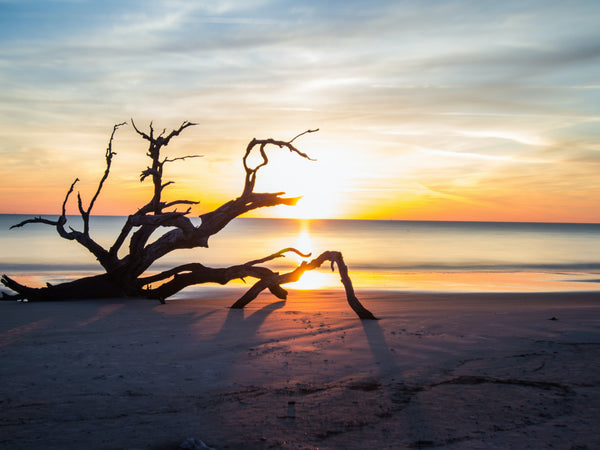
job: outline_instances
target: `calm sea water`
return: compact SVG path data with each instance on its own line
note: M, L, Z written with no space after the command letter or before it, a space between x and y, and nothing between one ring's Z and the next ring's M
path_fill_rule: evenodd
M357 289L378 289L463 291L543 291L600 290L600 224L564 224L396 221L332 220L303 221L279 219L241 219L236 220L209 241L210 248L176 251L150 269L157 270L188 262L198 262L213 266L227 266L263 257L291 245L302 251L312 251L314 256L325 250L341 250ZM10 231L9 226L31 216L0 215L0 272L41 284L46 281L56 282L89 273L97 273L99 267L91 254L74 242L61 239L52 227L36 223ZM124 217L97 216L93 218L91 235L100 243L109 246L125 221ZM337 276L324 268L317 272L305 275L306 281L296 288L341 287ZM268 264L276 270L284 270L298 264L299 258L291 255ZM72 227L80 228L80 219L75 216L69 220Z

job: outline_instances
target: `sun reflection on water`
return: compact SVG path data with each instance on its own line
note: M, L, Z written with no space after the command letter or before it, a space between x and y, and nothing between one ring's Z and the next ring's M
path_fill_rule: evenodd
M306 271L298 281L286 284L286 286L292 289L303 290L321 289L335 286L338 282L335 276L329 271L328 266L310 271ZM290 257L294 259L297 264L318 256L318 249L316 249L310 234L310 220L301 220L299 233L294 243L295 248L304 253L311 253L311 257L307 258L303 258L295 254L290 254Z
M296 282L287 284L284 286L298 290L307 290L331 288L340 285L339 278L334 274L327 271L323 268L312 271L305 272L301 278Z
M314 249L309 232L307 222L303 220L303 224L300 233L297 238L295 242L295 248L304 253L311 253L314 257ZM302 260L303 258L298 255L298 259Z

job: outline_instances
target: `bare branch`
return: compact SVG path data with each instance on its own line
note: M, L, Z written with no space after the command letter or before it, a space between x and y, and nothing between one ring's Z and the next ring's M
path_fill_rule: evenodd
M176 200L171 202L163 204L163 208L168 208L179 204L194 205L201 203L197 201L185 200ZM190 209L188 209L187 212L190 212Z
M129 216L126 222L122 228L118 236L112 246L110 247L109 252L110 257L116 261L118 253L124 242L127 237L133 228L133 225L131 224L132 216Z
M61 230L66 233L62 227L66 222L66 206L68 199L70 195L73 192L75 184L80 180L76 178L70 187L63 201L62 208L62 214L57 221L45 219L40 216L36 217L32 219L28 219L21 222L10 227L9 229L17 228L32 223L41 223L49 225L56 226L59 233L62 237Z
M87 237L82 241L90 242L93 247L101 247L89 237L90 226L89 220L94 204L99 196L105 181L109 176L112 160L116 153L112 151L112 145L116 131L122 126L126 124L126 122L124 122L114 125L105 154L106 167L104 173L99 182L97 189L90 202L87 209L84 209L82 199L80 193L78 193L78 208L83 221L83 235ZM90 247L85 247L91 251ZM78 242L82 243L79 239Z
M190 158L200 158L204 156L205 155L187 155L180 157L176 157L172 159L166 158L163 160L162 164L172 162L189 159Z
M95 194L90 202L89 206L87 210L87 214L89 215L100 193L104 183L108 177L110 170L112 159L116 154L116 153L112 151L112 145L115 134L118 128L126 124L126 122L122 122L114 125L109 141L108 146L105 153L106 167L104 174L100 181L97 189Z
M178 292L188 286L207 283L216 283L224 285L233 280L249 277L258 278L268 278L276 274L268 268L244 265L238 265L225 268L215 268L207 267L199 263L190 263L160 273L152 276L138 279L140 288L159 281L171 279L157 288L145 290L148 298L166 298Z
M148 135L139 130L131 118L131 122L134 129L139 135L153 144L160 147L168 145L169 141L174 137L179 135L183 130L191 126L195 126L196 124L188 121L184 121L177 130L173 130L166 138L163 136L166 131L166 129L156 138L153 137L153 132L152 121L149 126L150 130L150 135Z
M145 178L151 175L154 176L159 176L159 172L149 167L140 173L140 182L142 182L146 179Z
M87 210L83 206L83 202L80 193L77 194L77 198L78 208L84 223L84 232L77 231L70 227L70 231L66 231L64 227L67 221L66 214L66 207L69 197L74 190L75 184L80 180L76 178L71 185L63 201L61 215L57 221L52 221L39 217L21 222L15 226L22 226L29 223L42 223L55 226L58 233L61 237L70 240L75 240L91 252L98 260L105 269L109 269L109 253L89 236L89 217L94 204L109 173L112 157L115 153L112 150L112 143L116 130L125 123L114 125L106 153L106 159L107 165L103 176L100 182L96 192Z
M269 163L264 147L271 144L287 148L310 160L310 157L299 151L289 142L271 139L261 140L253 139L248 145L243 160L247 175L245 188L243 194L237 199L230 201L213 211L201 216L201 225L196 228L192 236L186 236L178 234L176 229L165 234L148 246L144 247L150 235L149 230L139 229L133 236L130 245L130 251L136 253L136 269L141 273L149 267L153 261L178 248L190 248L194 246L208 247L208 238L222 229L233 219L249 211L259 208L280 205L295 205L300 197L287 198L281 196L285 193L256 193L252 192L257 169ZM263 162L254 168L248 167L247 160L249 154L258 143ZM153 209L156 215L166 207L164 203L156 201L156 197L142 209L149 212ZM315 130L308 130L305 134ZM163 189L161 184L158 190Z
M77 195L77 199L78 209L80 213L81 216L84 217L84 221L85 223L85 218L86 212L84 208L83 209L83 204L81 196L81 195L78 191Z
M295 136L291 141L284 141L276 140L271 138L262 140L252 139L248 145L245 153L242 159L243 165L246 173L246 177L242 196L250 193L253 191L255 184L258 170L267 165L269 161L265 150L267 145L273 145L282 148L286 148L291 152L295 153L304 158L312 161L316 161L306 154L298 150L292 143L297 138L305 134L318 131L318 129L314 130L308 130ZM262 160L257 166L253 168L248 166L248 158L253 150L258 144L259 150Z
M133 119L130 119L132 125L135 131L141 136L145 139L151 142L153 141L153 138L149 136L143 132L139 130L135 124ZM152 123L150 123L150 124L151 136L152 134Z
M295 153L302 157L311 161L317 161L299 150L289 142L275 140L273 139L268 139L263 141L257 141L262 144L260 145L267 144L275 145L281 148L287 148L291 152ZM299 136L304 134L307 132L299 134Z
M361 319L376 319L374 315L364 307L356 297L348 272L341 253L332 251L325 252L309 262L304 262L291 272L279 274L265 267L258 267L254 264L268 261L281 256L284 252L292 251L304 256L306 256L292 248L287 248L259 260L251 261L245 264L223 268L210 268L198 263L187 264L147 277L138 279L140 289L152 283L168 280L157 288L150 288L145 291L149 297L163 300L188 286L212 282L222 284L226 284L233 279L243 279L248 277L257 278L257 282L236 302L231 307L237 309L241 309L258 296L265 289L269 289L277 298L286 299L287 292L281 285L299 280L306 271L317 269L326 261L337 264L342 282L345 288L347 300L350 306Z
M191 126L194 126L198 124L194 123L188 121L184 121L179 128L180 129L174 130L165 138L160 137L159 139L162 139L161 144L161 145L166 146L173 137L177 136L185 129Z
M291 143L298 138L306 134L311 133L317 132L319 131L318 127L317 129L311 130L310 129L303 132L299 134L289 141L289 143Z
M165 130L156 138L153 137L153 133L152 122L150 125L150 136L140 131L132 120L132 124L136 132L150 142L147 154L152 161L152 165L142 172L140 176L140 181L144 181L145 178L151 175L154 186L154 194L151 203L154 214L159 214L162 212L161 207L161 194L164 187L162 184L163 167L166 162L193 157L192 155L170 160L167 158L161 162L160 157L160 152L163 146L167 146L170 141L173 137L177 136L185 129L196 124L186 121L183 122L178 129L172 131L167 137L163 137L167 130Z
M132 226L141 226L148 225L155 229L159 227L176 227L182 230L186 234L192 233L195 229L191 221L184 216L190 211L184 212L175 212L163 213L159 215L153 215L131 216L131 220L130 222Z
M281 257L285 257L285 253L292 252L304 258L307 258L311 256L311 253L305 254L294 248L288 247L266 257L248 262L243 265L254 265L259 264Z
M43 218L38 216L31 219L27 219L17 224L13 225L8 229L11 229L18 228L31 223L41 223L54 226L58 225L59 222L46 219Z
M336 263L340 274L342 284L344 285L348 302L350 306L361 319L377 319L374 315L364 307L356 297L351 280L348 274L348 269L340 252L326 251L314 259L307 263L304 262L291 272L266 278L261 279L243 296L231 307L238 309L242 308L254 299L263 290L267 288L279 298L285 299L286 291L281 288L281 284L286 284L292 282L298 281L305 271L317 269L326 261L330 261L332 264Z
M226 203L211 212L201 215L201 224L197 232L207 242L208 238L221 230L233 219L247 212L260 208L281 205L295 205L301 197L281 197L284 193L280 192L276 193L256 193L252 192Z
M80 180L77 177L71 185L66 195L62 205L62 217L66 219L66 206L68 199L70 195L73 192L75 184Z

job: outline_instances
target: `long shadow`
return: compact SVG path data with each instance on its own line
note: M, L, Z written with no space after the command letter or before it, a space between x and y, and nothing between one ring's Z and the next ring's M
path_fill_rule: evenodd
M248 312L244 309L230 309L224 322L220 330L214 337L214 341L218 342L228 338L233 337L246 344L252 344L260 327L271 313L285 306L285 301L271 303L266 305L260 309L247 316Z
M238 414L239 402L221 396L236 389L234 377L243 385L245 364L253 360L248 348L269 342L269 337L258 332L271 314L284 306L285 302L270 303L246 310L176 308L167 315L169 305L140 305L136 302L130 307L111 301L93 301L75 304L61 303L4 304L2 310L13 315L0 325L1 380L4 386L10 386L0 395L4 417L22 417L32 428L20 426L16 420L6 424L6 432L31 443L36 433L43 435L47 423L53 424L54 433L48 441L50 447L59 448L64 436L76 436L80 441L101 442L105 425L110 429L122 424L125 434L130 433L135 422L135 434L147 434L149 440L178 443L190 436L214 436L215 440L224 439L223 424L237 425L229 421L228 414ZM91 430L90 439L73 431L72 425L75 421L82 430Z
M244 309L229 309L225 320L221 328L214 336L212 340L215 346L223 350L227 356L227 362L221 365L220 370L220 380L223 382L229 382L234 381L235 374L249 362L250 354L254 348L266 342L265 339L261 339L259 335L259 331L262 325L269 316L275 311L284 307L286 301L273 302L259 309L250 313Z
M386 376L391 376L400 375L398 366L396 361L396 357L390 348L385 339L384 333L378 321L366 320L361 321L361 322L370 347L375 360L380 369L381 375Z
M397 356L390 348L385 338L384 332L378 321L362 321L363 328L373 355L380 371L380 388L391 403L393 414L403 414L402 411L410 405L412 406L409 416L403 415L399 425L410 431L412 423L419 423L421 427L425 424L433 426L420 404L417 394L423 390L423 386L405 383L403 371L397 361ZM420 440L408 431L407 436L417 440L410 446L420 448L429 442Z

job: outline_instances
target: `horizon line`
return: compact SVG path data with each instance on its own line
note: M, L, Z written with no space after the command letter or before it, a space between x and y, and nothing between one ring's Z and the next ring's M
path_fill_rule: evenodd
M456 219L452 220L440 219L393 219L379 218L375 219L359 218L321 218L267 217L247 217L239 216L234 219L278 220L289 220L302 222L319 221L364 221L387 222L427 222L450 223L486 223L509 224L559 224L582 225L600 225L600 222L578 222L556 221L538 221L516 220L466 220ZM60 214L53 213L47 214L13 213L6 213L0 212L0 216L29 216L33 217L44 216L60 216ZM127 214L91 214L91 217L120 217L124 218L130 216ZM67 214L67 218L80 218L80 214ZM202 215L190 215L189 218L200 218Z

